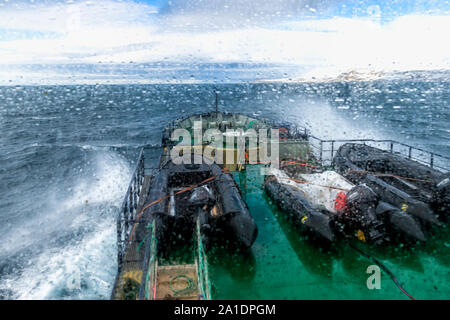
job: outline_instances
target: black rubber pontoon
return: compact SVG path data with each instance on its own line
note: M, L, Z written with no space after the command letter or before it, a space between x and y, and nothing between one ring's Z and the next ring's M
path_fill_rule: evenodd
M354 186L346 193L338 193L338 198L343 196L344 201L343 206L334 212L329 211L313 199L307 199L306 190L302 190L303 183L299 185L285 183L283 178L279 179L273 175L266 177L265 189L269 197L273 199L282 210L286 212L296 225L300 226L305 230L322 238L332 241L339 237L344 238L352 237L356 235L363 241L378 244L386 243L401 236L415 240L425 241L425 237L418 222L411 216L397 208L381 200L378 195L365 185Z
M160 199L165 199L149 207L143 215L155 217L156 223L156 234L160 249L164 248L165 244L169 244L191 236L197 217L200 217L201 229L205 237L205 243L215 240L245 249L250 248L257 237L257 227L231 175L222 171L216 164L209 165L203 162L199 164L175 164L170 161L160 169L159 173L155 177L146 203L151 203ZM196 187L181 193L176 193L194 186ZM207 179L212 179L207 183L201 183Z
M267 176L265 183L265 189L268 194L282 209L290 214L290 218L296 222L296 224L304 227L308 231L330 241L335 240L335 236L332 230L330 217L311 205L310 203L300 191L294 187L286 184L281 183L273 176Z
M365 184L378 194L382 200L391 204L426 222L438 224L437 213L445 215L450 203L449 198L450 186L448 173L444 173L427 166L392 153L362 144L349 143L340 147L333 160L333 167L338 172L355 184Z

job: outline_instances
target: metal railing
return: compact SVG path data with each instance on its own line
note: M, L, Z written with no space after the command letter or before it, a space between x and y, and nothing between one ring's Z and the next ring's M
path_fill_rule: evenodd
M302 139L308 141L314 154L323 166L330 166L333 158L340 146L346 143L360 143L395 153L407 158L421 163L445 172L450 171L450 158L436 153L432 152L400 142L392 140L360 139L321 139L313 136L307 128L299 125L289 123L289 131L290 139ZM272 127L276 128L280 128L280 123L270 119L243 113L238 114L256 119ZM183 121L194 115L189 115L172 121L166 128L171 132ZM215 112L209 112L201 114L202 117L212 116ZM221 113L228 114L226 111ZM201 115L195 115L196 117Z
M206 113L199 114L189 115L175 119L169 122L169 124L162 130L170 135L171 135L174 130L178 128L180 123L190 118L195 117L210 117L217 112L204 112ZM250 118L255 119L266 124L272 128L278 128L282 127L279 122L268 118L253 115L245 113L239 113L219 112L225 115L231 114L244 116ZM305 127L291 123L286 123L289 127L289 134L294 138L304 138L310 135L310 131Z
M145 167L144 148L142 148L139 155L136 167L132 175L132 177L119 213L117 221L117 234L118 256L118 268L121 269L122 264L127 242L134 222L137 214L137 209L139 202L145 175Z
M147 196L142 194L142 190L146 175L158 169L157 167L159 163L151 167L148 167L146 161L153 159L161 160L161 155L154 157L149 157L145 156L145 151L156 149L161 149L161 146L149 146L149 145L141 148L135 169L131 177L131 180L125 195L117 220L117 234L118 256L118 265L119 271L121 270L123 259L130 234L133 226L136 221L138 206L141 200L141 197Z
M339 147L347 143L359 143L385 150L402 156L406 158L429 166L438 170L446 172L450 171L450 157L448 157L413 146L393 140L359 139L346 139L324 140L311 135L309 135L308 138L312 151L319 161L324 166L330 166L332 162L333 158Z

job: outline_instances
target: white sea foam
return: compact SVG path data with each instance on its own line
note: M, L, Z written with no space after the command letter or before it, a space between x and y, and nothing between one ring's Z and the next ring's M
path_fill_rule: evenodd
M125 159L115 153L109 152L99 152L90 160L94 174L90 176L81 174L67 197L61 201L57 195L53 200L49 199L52 209L36 215L36 219L20 226L8 236L8 243L1 251L17 252L28 246L38 243L44 245L37 256L31 255L30 260L20 272L6 276L0 281L0 289L12 293L12 297L20 299L45 299L60 298L83 299L108 298L116 270L116 245L115 218L131 175L131 168ZM58 237L67 233L70 240L57 242ZM57 244L52 242L54 236ZM61 189L61 194L67 193Z
M283 107L289 110L286 114L286 120L304 126L311 131L314 136L323 139L385 139L383 133L365 120L357 118L349 118L347 114L347 107L341 109L332 106L326 101L316 99L314 100L300 100L295 103L288 103L290 105Z

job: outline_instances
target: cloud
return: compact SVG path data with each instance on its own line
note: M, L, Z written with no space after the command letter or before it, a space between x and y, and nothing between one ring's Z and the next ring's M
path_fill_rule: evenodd
M165 6L161 8L161 12L164 16L166 22L172 27L185 25L189 28L198 30L228 28L237 28L269 25L286 19L290 19L294 17L314 16L318 14L325 14L330 7L335 7L344 1L338 0L271 0L273 1L259 0L246 1L238 0L193 0L189 1L179 0L172 0Z
M24 7L9 7L0 9L0 29L21 29L49 33L46 37L32 37L19 40L0 41L0 58L3 64L46 63L103 63L176 61L189 63L206 62L216 63L229 62L288 64L346 71L350 69L399 70L449 68L450 60L450 48L445 35L446 30L450 30L450 20L447 15L414 15L400 16L388 23L380 21L379 16L352 18L344 18L284 19L283 15L313 7L318 1L276 1L270 6L259 0L245 5L236 0L227 2L228 8L216 8L223 5L224 1L195 1L189 4L172 0L172 6L160 6L124 1L101 0L96 2L82 1L71 3L57 3ZM196 28L203 20L204 12L214 13L218 12L217 20L241 11L243 20L253 13L275 15L280 18L270 24L245 24L226 27L220 24L214 28ZM324 11L328 2L321 2ZM214 22L214 15L207 18Z
M12 29L55 32L60 33L71 31L81 26L86 28L102 26L105 27L125 27L131 24L136 25L143 25L148 23L150 17L159 11L155 6L137 3L130 1L120 2L109 0L94 0L96 1L61 2L57 2L50 4L36 2L36 4L22 3L15 6L11 6L0 8L0 29Z

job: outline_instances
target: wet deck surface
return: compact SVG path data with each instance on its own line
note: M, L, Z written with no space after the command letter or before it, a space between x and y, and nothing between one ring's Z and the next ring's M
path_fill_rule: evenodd
M197 279L196 264L188 264L186 265L181 265L159 266L157 272L157 277L156 300L199 300L199 291L197 283Z
M252 248L250 255L228 254L219 249L208 254L210 275L213 286L213 299L409 299L395 285L387 274L381 271L381 290L369 290L366 284L368 276L367 267L373 264L347 245L340 243L328 250L316 246L295 228L292 221L287 219L285 212L280 212L276 206L270 203L262 188L264 176L260 175L258 168L247 166L247 172L233 174L241 187L246 189L244 193L247 203L259 229L259 235ZM447 299L450 291L450 240L448 227L437 231L435 238L426 243L409 249L399 244L388 247L376 247L357 242L358 246L382 261L397 277L407 291L417 299Z
M330 249L324 249L313 244L293 226L293 222L287 219L285 213L280 211L267 197L262 188L263 179L258 166L247 166L247 172L234 174L259 229L259 235L249 255L227 252L219 248L208 253L210 276L213 287L213 299L408 299L394 284L386 273L381 272L381 290L368 290L366 283L368 276L367 269L372 263L349 247L341 243ZM372 254L390 268L408 292L418 299L448 299L450 289L450 238L448 225L437 232L434 237L424 244L409 249L400 244L387 247L376 247L358 243L359 247ZM127 263L123 270L127 277L118 285L121 286L141 276L142 265L137 262L143 253L137 249L142 239L138 236L128 250L125 259ZM157 299L173 299L166 282L178 274L161 268L160 283L166 283L157 293ZM196 295L192 294L177 299L197 299ZM179 286L186 287L186 282L180 281ZM150 181L147 175L147 186Z

